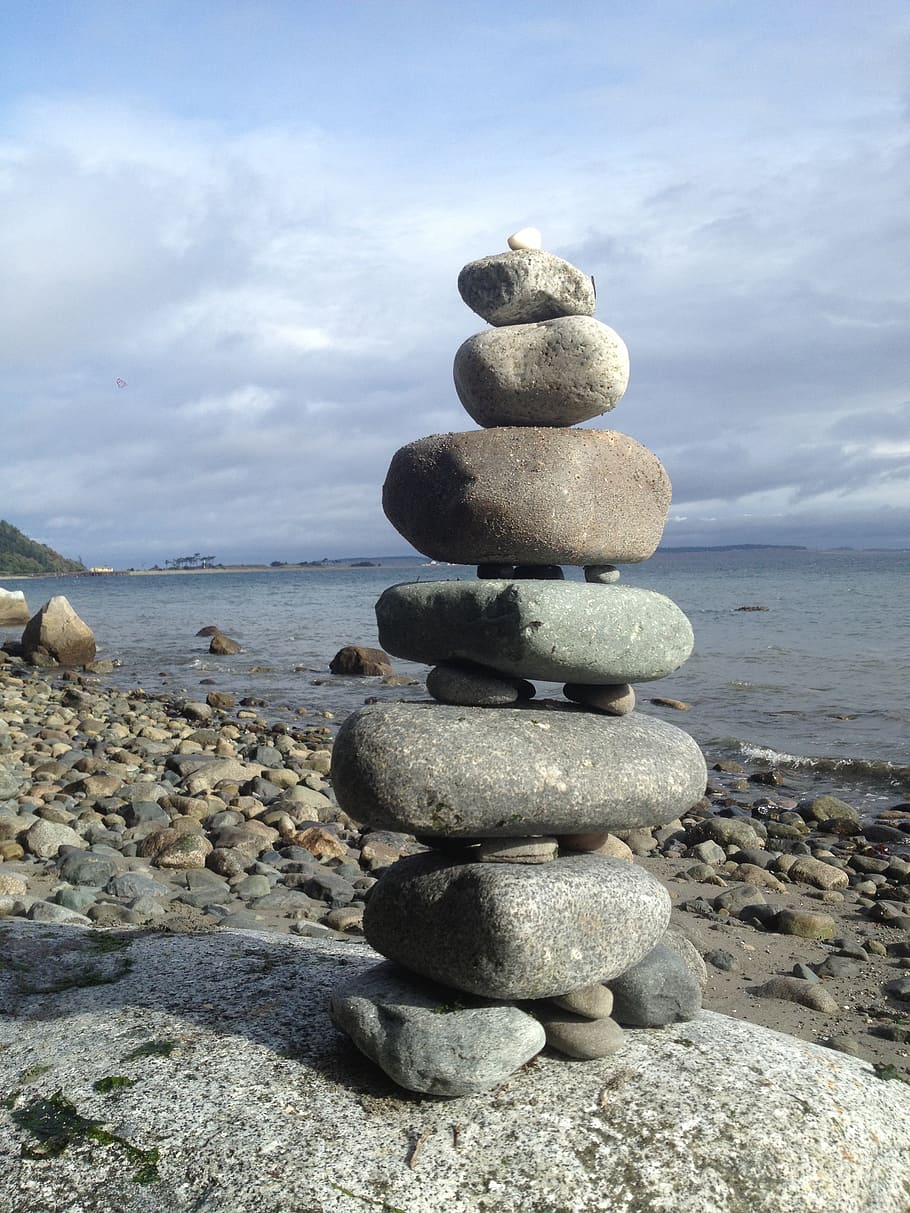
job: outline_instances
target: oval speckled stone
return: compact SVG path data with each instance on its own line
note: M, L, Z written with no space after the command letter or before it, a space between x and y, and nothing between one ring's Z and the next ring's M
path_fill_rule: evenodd
M459 399L470 416L481 426L570 426L610 411L623 396L629 381L629 354L624 342L614 330L590 316L569 316L535 324L507 326L483 331L465 341L454 356L454 382Z
M594 565L643 561L653 553L660 540L671 498L670 479L655 454L618 431L543 427L496 427L489 429L424 437L401 448L393 456L383 489L383 507L390 522L418 550L432 559L461 564Z
M537 322L568 315L592 315L595 309L595 290L591 278L565 260L543 250L518 250L481 258L464 266L458 277L458 290L467 306L489 323L496 326Z
M662 885L642 868L595 856L568 856L543 865L457 863L431 852L407 858L387 870L372 890L364 915L364 933L372 948L425 977L490 998L551 998L622 973L653 948L669 921L670 897Z
M385 703L366 706L353 713L341 726L333 748L332 783L339 804L354 820L373 827L431 837L473 838L540 834L569 835L664 824L683 814L704 795L707 776L703 755L690 735L658 719L633 713L622 717L600 716L563 704L490 709L414 703Z
M433 665L445 661L468 660L505 675L575 684L622 684L658 679L672 673L690 657L694 642L692 627L683 612L667 596L637 587L593 585L579 582L478 580L404 583L388 588L380 597L375 607L381 645L385 650L404 659Z

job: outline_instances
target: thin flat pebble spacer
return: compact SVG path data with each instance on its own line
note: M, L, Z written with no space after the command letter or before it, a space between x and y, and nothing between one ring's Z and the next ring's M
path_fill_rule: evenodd
M441 704L387 703L364 706L343 723L333 747L332 783L340 807L358 823L424 837L475 838L543 834L556 836L660 825L686 813L704 794L707 778L705 761L695 741L685 732L656 718L636 714L614 717L580 711L569 705L488 708L456 707Z
M466 305L493 326L530 323L572 315L593 315L595 308L595 292L592 280L570 263L550 253L534 249L513 251L486 257L470 263L460 271L457 288Z
M672 600L654 591L632 586L596 586L578 582L526 580L409 582L387 588L375 604L380 641L385 651L407 660L434 665L439 662L469 661L504 675L574 684L615 685L663 678L678 669L691 655L695 637L688 619Z
M633 439L617 431L542 427L499 427L425 437L400 448L393 457L383 489L383 508L391 524L419 551L431 559L459 564L595 565L638 562L652 555L660 541L671 498L670 479L657 457Z

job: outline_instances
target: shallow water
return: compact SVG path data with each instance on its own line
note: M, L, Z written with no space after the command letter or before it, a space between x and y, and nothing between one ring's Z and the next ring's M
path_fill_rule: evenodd
M739 552L660 553L642 565L622 567L623 581L666 593L689 615L696 633L696 648L690 661L671 677L638 686L639 705L690 731L710 754L783 763L871 801L892 802L910 796L910 693L910 631L904 602L910 569L910 552L805 552L771 550ZM378 644L373 606L383 588L400 581L474 577L472 568L417 566L193 575L48 578L4 583L25 591L32 612L52 595L63 592L97 635L100 656L123 659L112 681L124 687L186 691L203 698L202 678L213 678L220 689L259 696L273 704L333 711L338 719L363 703L365 696L421 697L423 688L384 688L377 680L337 679L328 674L328 661L344 643ZM236 657L214 658L197 630L214 623L245 646ZM686 713L649 705L651 695L670 696L691 705ZM427 669L396 660L396 670L422 679ZM766 611L740 611L741 606L766 606ZM558 692L558 687L541 684L541 693Z

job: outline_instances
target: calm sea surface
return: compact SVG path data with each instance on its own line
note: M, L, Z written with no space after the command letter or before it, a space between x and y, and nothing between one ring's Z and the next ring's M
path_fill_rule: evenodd
M910 552L799 552L766 550L745 552L660 553L641 566L623 566L622 581L668 594L688 615L696 633L696 649L690 661L674 676L638 686L639 706L691 732L711 757L766 758L812 776L815 783L863 798L869 807L910 797L910 615L906 603L910 572ZM473 568L417 566L237 574L47 578L1 583L25 591L31 612L54 594L63 593L97 636L99 655L123 660L111 681L121 686L205 695L200 679L212 678L220 689L264 698L275 715L301 707L333 712L338 721L372 694L383 698L422 697L422 688L384 688L376 679L335 679L328 674L328 661L344 643L378 644L373 605L383 588L401 581L474 577ZM208 640L194 634L212 623L244 645L243 654L220 659L208 655ZM649 705L650 695L671 696L691 705L686 714ZM426 668L395 660L396 671L423 678ZM736 608L759 605L768 610L743 612ZM542 694L559 689L542 683Z

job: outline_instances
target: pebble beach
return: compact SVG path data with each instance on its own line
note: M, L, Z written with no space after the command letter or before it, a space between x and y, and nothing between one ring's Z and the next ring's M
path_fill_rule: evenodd
M360 939L363 909L379 874L399 857L424 849L408 834L360 828L335 802L330 777L332 744L339 718L302 709L297 723L272 719L263 701L200 686L200 698L117 689L89 672L36 669L5 653L0 674L0 860L0 918L87 926L102 931L210 932L239 927L342 941ZM673 899L673 921L697 948L708 966L705 1007L867 1059L888 1075L910 1076L910 804L896 803L869 822L837 795L808 795L776 769L711 760L706 795L677 820L657 828L628 830L611 842L612 854L644 867L665 882Z

